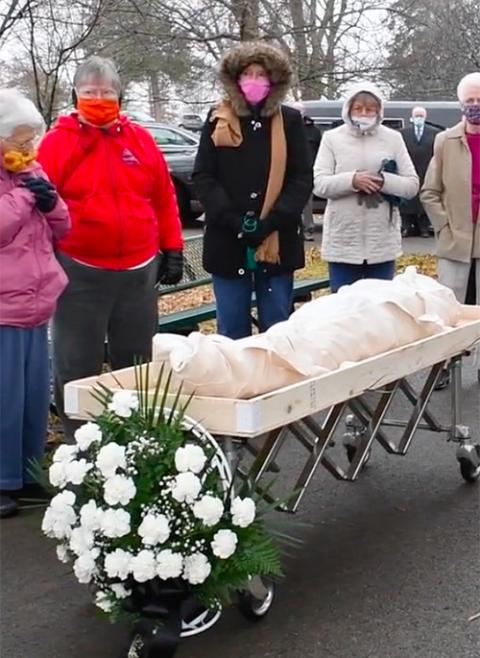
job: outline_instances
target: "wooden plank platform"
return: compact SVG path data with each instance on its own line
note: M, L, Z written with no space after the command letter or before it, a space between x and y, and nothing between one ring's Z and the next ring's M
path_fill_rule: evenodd
M247 400L194 396L187 413L212 433L249 438L290 423L349 399L356 397L368 390L374 390L470 349L480 341L480 307L464 306L462 319L458 326L436 335L344 367L335 371ZM75 418L89 419L100 411L99 403L89 394L99 381L112 390L126 389L135 390L134 368L115 371L115 378L109 373L68 383L65 388L65 409L67 414ZM155 378L155 368L150 367L152 394Z

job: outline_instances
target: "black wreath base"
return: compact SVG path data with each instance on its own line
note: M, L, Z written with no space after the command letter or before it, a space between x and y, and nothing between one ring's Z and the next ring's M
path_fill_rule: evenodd
M198 601L185 583L174 580L164 581L156 578L146 583L139 583L129 579L125 584L127 588L131 590L131 595L122 602L123 609L129 613L135 614L139 617L133 627L130 643L130 650L125 658L173 658L179 644L182 627L182 620L192 619L206 608Z

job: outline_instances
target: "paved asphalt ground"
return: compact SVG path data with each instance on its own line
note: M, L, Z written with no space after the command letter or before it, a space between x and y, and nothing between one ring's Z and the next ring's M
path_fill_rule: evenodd
M217 626L201 636L183 641L177 658L478 658L480 654L480 620L469 622L468 618L480 611L479 580L479 485L464 484L455 459L455 447L440 436L420 431L406 458L389 456L377 445L367 468L355 484L336 482L324 469L316 473L297 517L292 517L292 532L301 536L304 542L300 550L286 561L286 578L279 584L276 600L268 616L258 625L244 620L235 608L226 611ZM1 658L120 658L127 631L121 626L112 626L96 616L85 587L78 585L66 566L57 562L53 543L40 535L40 511L32 511L1 522ZM464 423L470 425L473 436L480 442L480 389L471 357L465 361L463 392ZM431 409L446 423L449 392L435 393ZM302 454L293 445L284 457L290 477L302 463ZM427 251L431 241L409 239L406 251ZM406 417L405 402L393 409L396 417ZM309 524L295 529L295 518Z

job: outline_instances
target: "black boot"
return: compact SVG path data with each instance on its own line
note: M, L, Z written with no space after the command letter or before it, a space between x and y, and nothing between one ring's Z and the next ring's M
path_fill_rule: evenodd
M13 516L18 513L18 504L14 499L9 496L2 493L0 496L0 518L5 518Z

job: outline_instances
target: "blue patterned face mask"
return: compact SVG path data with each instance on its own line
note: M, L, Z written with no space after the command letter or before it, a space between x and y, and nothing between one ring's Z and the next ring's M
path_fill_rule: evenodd
M412 122L415 127L423 127L425 123L425 118L421 116L414 116L416 117L412 117Z
M476 103L474 104L464 105L462 108L463 113L467 121L471 124L476 125L480 125L480 103Z

